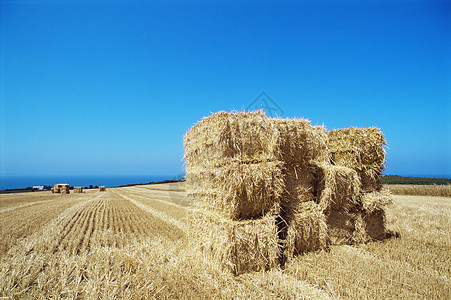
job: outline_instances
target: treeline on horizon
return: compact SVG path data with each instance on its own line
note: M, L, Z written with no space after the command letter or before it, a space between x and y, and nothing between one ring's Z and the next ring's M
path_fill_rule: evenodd
M382 175L381 180L383 184L394 184L417 185L451 185L451 179L449 178L434 178L412 177L407 177L395 175Z

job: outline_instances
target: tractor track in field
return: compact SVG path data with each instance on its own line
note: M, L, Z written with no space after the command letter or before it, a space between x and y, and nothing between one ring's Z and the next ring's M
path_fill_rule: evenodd
M153 216L159 219L163 222L171 225L176 227L184 232L186 226L184 222L180 219L171 216L168 210L164 211L153 208L150 204L145 204L139 200L139 196L134 195L130 195L131 197L125 195L117 191L114 191L117 195L129 201L142 210L149 213ZM186 214L187 209L183 207L178 206L175 205L174 209L182 209Z

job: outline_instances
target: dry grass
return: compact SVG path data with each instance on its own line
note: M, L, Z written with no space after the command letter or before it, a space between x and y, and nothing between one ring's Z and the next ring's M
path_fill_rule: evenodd
M104 194L88 191L84 194L57 195L47 192L48 199L52 201L14 209L0 213L2 240L9 234L13 236L0 256L0 297L35 299L52 298L113 298L134 299L145 298L290 299L328 299L333 298L356 299L404 298L447 299L451 298L451 235L451 198L394 196L394 204L386 210L389 229L400 233L401 237L357 246L332 246L331 250L300 255L285 265L285 269L276 268L270 271L253 272L238 276L223 270L201 253L191 248L188 242L185 213L190 210L185 201L182 185L176 189L154 190L149 186L109 189ZM38 193L16 194L19 204L32 202L34 196L39 201L45 201ZM8 207L14 207L13 198L9 198ZM21 226L28 226L22 231Z
M385 185L388 187L392 194L397 195L407 195L428 196L451 197L451 185L413 185L395 184Z
M310 253L300 257L286 268L287 273L291 274L297 278L316 284L336 297L351 299L384 299L388 298L407 299L423 298L428 299L449 299L451 295L450 271L451 261L451 238L449 233L451 228L451 198L435 198L404 196L394 196L394 205L387 210L387 219L389 228L399 233L401 237L357 246L333 246L331 252Z

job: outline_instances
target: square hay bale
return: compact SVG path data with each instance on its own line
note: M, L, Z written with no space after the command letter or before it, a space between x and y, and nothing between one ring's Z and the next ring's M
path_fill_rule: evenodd
M74 187L74 193L82 193L83 191L82 187Z
M280 160L282 160L289 165L294 164L307 165L311 160L320 161L329 161L330 157L329 151L327 146L328 142L328 137L325 128L321 126L312 126L309 120L301 119L288 119L275 118L270 119L275 125L279 131L280 139L279 145L280 149Z
M356 171L352 169L345 167L323 164L319 164L317 171L317 188L318 202L323 209L326 210L349 211L354 209L361 204L360 193L360 180Z
M361 190L365 192L378 191L382 189L382 183L380 178L380 174L376 172L373 170L367 170L363 171L358 171L359 177L360 175L361 185Z
M368 212L370 213L374 211L383 210L389 205L393 203L392 196L388 188L382 188L381 190L377 191L367 192L363 193L361 198L362 200L362 206L363 210Z
M386 227L386 220L385 211L381 209L377 209L372 211L363 211L358 213L355 222L355 226L354 239L356 243L364 243L377 240L383 240L386 236L387 232Z
M58 187L54 187L53 190L54 193L60 193L61 191L62 190Z
M279 242L276 221L276 215L270 214L255 220L235 221L225 218L219 214L205 210L195 209L190 212L188 219L190 228L191 240L203 253L213 258L226 269L231 270L235 275L251 271L269 270L277 265L280 253Z
M247 163L278 160L279 152L279 133L276 127L265 115L263 111L247 112L232 112L228 113L223 111L204 118L187 132L184 137L186 168L189 173L193 167L202 168L208 168L222 166L234 162Z
M293 210L301 203L310 201L315 200L315 169L317 168L308 165L304 166L296 165L287 165L283 172L284 177L285 189L281 199L281 204L282 210L288 213Z
M355 233L355 224L357 216L355 214L342 211L329 211L326 216L326 220L328 228L328 233L330 240L330 245L341 245L354 244Z
M327 248L329 243L328 230L325 216L320 206L313 201L300 203L295 212L288 221L287 219L288 225L286 236L285 249L284 253L286 258L290 258L294 255Z
M99 191L106 191L106 190L105 186L100 186L99 189Z
M234 163L219 167L207 170L197 169L187 173L186 179L187 191L196 206L218 211L224 215L234 220L260 217L273 209L275 205L280 203L280 199L284 191L284 180L282 172L282 162L264 162L253 164L244 164Z
M380 129L376 127L360 128L351 127L349 128L332 130L328 132L328 146L332 156L332 160L335 165L348 167L360 172L363 171L371 170L378 175L384 169L385 155L385 151L383 147L386 143L386 141Z
M51 187L51 193L55 193L54 188L55 187Z

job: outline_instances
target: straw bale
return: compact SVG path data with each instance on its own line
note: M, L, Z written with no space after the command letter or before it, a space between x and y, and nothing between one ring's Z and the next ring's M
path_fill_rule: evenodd
M282 162L265 162L253 164L242 164L234 163L221 167L213 168L208 170L194 169L187 173L186 180L188 193L194 201L195 206L218 211L228 217L236 220L240 219L255 218L263 215L273 209L274 205L280 203L280 199L284 190L284 180L282 172Z
M339 210L350 211L361 205L360 192L360 180L356 171L345 167L323 164L319 164L317 171L317 186L318 202L324 210Z
M279 155L279 133L275 126L265 115L263 111L247 112L226 112L222 111L205 118L195 125L185 134L184 141L186 165L187 171L190 171L192 167L205 168L222 166L232 162L247 163L251 163L276 160Z
M355 222L356 218L357 218L355 214L342 211L329 211L326 217L328 229L328 233L330 240L330 244L334 245L338 245L353 244L354 242Z
M383 188L379 191L367 192L362 194L362 208L366 211L370 213L376 211L385 209L385 208L393 202L391 194L388 188Z
M291 164L293 165L287 165L283 171L285 187L285 190L282 196L281 201L282 210L288 213L292 211L301 203L314 200L315 198L315 177L314 173L316 168L311 166L302 166Z
M387 231L386 228L386 220L385 211L381 209L377 209L372 211L365 211L359 212L355 221L355 228L354 239L356 243L365 243L371 241L379 240L383 240L386 236Z
M100 186L99 189L99 191L105 191L106 190L105 186Z
M256 220L234 221L213 212L203 210L195 209L190 212L188 219L191 237L191 241L203 252L214 259L223 267L230 270L236 275L250 271L258 271L270 269L278 264L278 260L280 253L279 242L276 223L276 215L270 214Z
M358 170L359 177L360 175L361 185L362 191L368 192L373 191L378 191L382 189L382 183L380 178L380 174L375 171L370 169L371 170L359 171Z
M70 192L69 188L63 187L60 189L60 193L65 194L69 194Z
M384 169L385 155L384 145L386 145L386 141L380 129L376 127L360 128L351 127L349 128L332 130L327 132L329 140L328 145L334 164L351 168L360 171L372 170L378 174Z
M54 193L60 193L61 191L62 190L58 187L54 187L53 189Z
M51 189L51 193L55 193L54 188L53 186Z
M78 187L74 187L74 193L82 193L83 191L82 187L76 186Z
M286 239L284 255L288 258L292 257L294 255L327 248L329 243L328 230L325 216L322 211L321 207L313 201L310 201L299 204L292 218L289 222Z
M301 119L289 119L273 118L275 119L270 119L276 126L279 131L280 139L279 145L280 147L280 159L289 165L294 164L307 165L311 160L322 161L329 161L328 139L326 131L323 126L312 126L309 120Z

